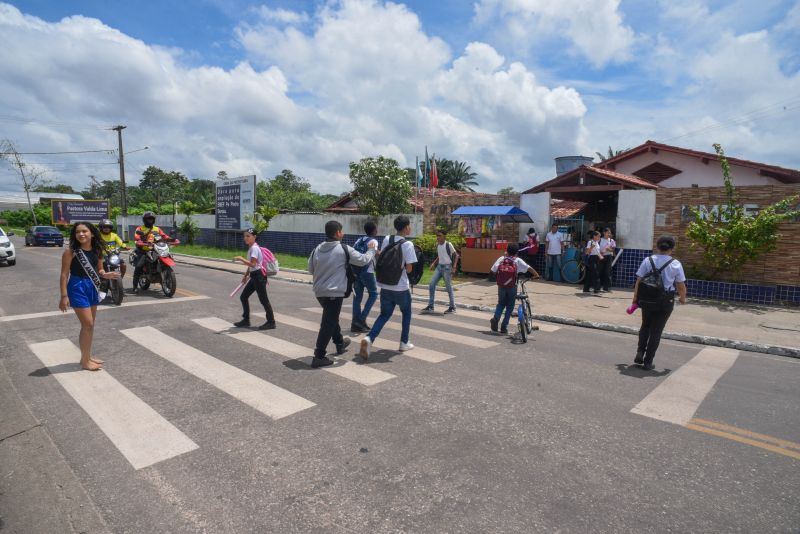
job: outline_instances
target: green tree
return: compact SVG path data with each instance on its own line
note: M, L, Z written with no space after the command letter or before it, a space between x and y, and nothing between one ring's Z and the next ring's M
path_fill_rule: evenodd
M738 197L728 163L721 145L713 144L714 148L719 158L723 176L726 198L726 203L710 213L701 212L699 208L690 208L694 219L687 231L691 248L702 248L703 264L703 274L714 280L721 274L730 275L733 280L739 280L744 266L765 253L775 250L779 238L778 227L779 223L799 217L800 211L797 207L800 195L791 196L760 210L756 215L749 215L738 201Z
M630 149L621 149L615 150L609 145L607 154L603 154L599 152L595 152L601 162L611 158L615 157Z
M361 210L371 215L376 216L398 213L406 213L410 211L409 199L413 192L405 170L393 159L380 156L376 158L371 157L362 159L357 163L351 161L349 175L353 190L355 200Z
M189 182L185 192L185 198L194 204L194 211L198 213L209 213L216 207L215 187L216 185L214 180L200 179L194 179Z
M513 187L509 186L501 189L497 191L498 196L499 195L506 195L515 194L519 192L515 191Z
M258 206L252 216L247 216L246 220L251 223L256 232L257 235L267 230L268 229L270 220L280 212L277 209L266 206Z
M477 173L471 171L471 167L464 162L445 159L444 158L436 161L439 180L439 188L463 191L473 191L478 184L476 179Z
M43 179L40 184L31 190L35 192L54 193L79 194L73 187L67 184L59 183L53 180Z
M193 244L195 238L200 232L200 226L191 218L191 214L196 210L197 206L191 201L185 201L180 204L180 212L185 215L184 220L179 224L178 229L185 237L187 241L190 245Z
M144 172L139 184L139 188L146 193L155 204L158 213L162 213L161 206L165 204L171 204L184 198L184 191L190 181L184 175L177 171L166 172L159 168L154 166L149 166Z
M297 176L290 169L284 169L280 174L276 175L273 179L256 183L257 205L270 207L278 210L297 211L313 211L320 210L326 207L337 198L330 195L321 195L311 190L311 185L305 178Z

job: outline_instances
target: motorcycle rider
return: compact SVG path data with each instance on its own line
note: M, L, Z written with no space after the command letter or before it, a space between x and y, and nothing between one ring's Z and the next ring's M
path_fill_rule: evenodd
M105 252L108 253L117 248L124 250L129 250L129 247L125 243L114 231L114 226L111 220L107 219L103 219L98 226L100 231L101 237L105 244ZM124 277L126 270L126 265L121 255L119 259L120 261L120 278Z
M132 261L134 263L133 286L133 293L137 293L139 288L139 279L142 273L146 260L147 252L152 250L152 246L144 244L154 242L156 233L163 239L167 241L173 240L159 228L155 224L156 218L154 213L150 211L146 211L142 217L143 224L137 227L134 232L136 247Z

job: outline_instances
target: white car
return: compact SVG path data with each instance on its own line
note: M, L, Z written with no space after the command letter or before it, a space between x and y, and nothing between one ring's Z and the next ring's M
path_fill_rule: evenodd
M13 233L5 233L1 227L0 229L0 263L6 262L8 265L13 266L16 262L16 257L14 244L10 241L9 236L13 236Z

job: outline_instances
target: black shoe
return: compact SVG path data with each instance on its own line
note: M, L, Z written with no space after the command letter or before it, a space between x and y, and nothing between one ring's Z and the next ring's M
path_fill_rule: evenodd
M358 324L364 333L370 332L371 328L365 321L359 321Z
M644 354L643 352L637 351L634 361L635 364L643 364L644 362Z
M648 364L647 363L643 365L643 369L649 371L651 371L655 369L655 367L652 363Z
M447 308L444 313L447 314L456 313L456 308L455 306L451 306Z
M317 357L319 356L314 356L311 363L311 368L317 368L331 365L335 362L329 358L325 356Z
M498 319L494 317L493 316L490 320L490 327L492 332L497 332L498 330Z
M337 344L336 347L337 355L340 355L346 352L347 348L351 343L351 339L347 337L343 337L343 341L341 344Z
M361 325L355 322L352 322L350 328L350 332L355 333L362 333L363 331Z
M260 325L258 329L261 330L271 330L276 328L276 322L274 321L268 321Z
M508 334L508 329L506 328L501 328L500 331L501 334Z
M243 328L250 327L251 325L249 319L243 319L239 321L234 323L234 326L238 328Z
M599 294L600 292L600 290L594 290L594 294Z
M422 313L426 313L430 312L430 313L434 312L434 307L435 306L429 305L427 306L421 310Z

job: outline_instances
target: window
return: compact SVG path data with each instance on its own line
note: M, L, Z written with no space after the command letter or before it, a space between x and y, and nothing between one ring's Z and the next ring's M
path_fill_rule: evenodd
M658 183L668 179L682 172L682 171L658 162L655 162L634 172L633 175L652 183Z

